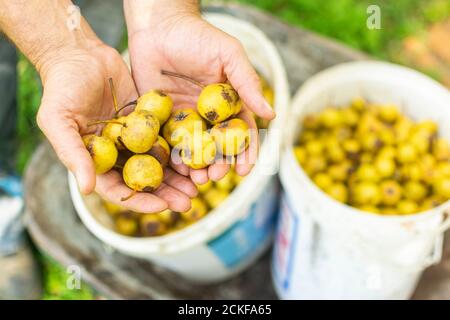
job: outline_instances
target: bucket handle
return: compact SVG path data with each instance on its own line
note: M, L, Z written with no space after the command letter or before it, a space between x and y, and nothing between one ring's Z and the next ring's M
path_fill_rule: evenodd
M433 250L426 260L424 262L422 266L423 270L434 265L436 265L441 262L444 241L444 237L443 233L437 234L434 243Z
M444 211L443 216L443 220L442 222L435 232L436 237L435 242L432 253L424 263L424 268L427 268L433 265L440 263L442 256L442 252L444 244L444 234L450 227L450 220L449 216L450 212L450 208Z
M443 211L443 218L441 223L438 228L437 227L433 233L435 237L434 244L432 251L429 256L428 256L420 267L415 267L411 268L405 267L404 268L414 271L421 271L427 268L440 263L442 259L442 254L444 243L444 234L450 227L450 208Z
M440 263L442 258L442 254L444 243L444 234L450 227L450 208L443 211L443 220L438 228L434 231L435 239L434 243L433 250L428 257L421 266L423 270L427 268Z
M440 225L438 229L436 231L437 234L441 234L448 230L450 227L450 208L446 209L448 210L444 210L443 215L443 220Z
M442 258L443 245L444 241L444 236L441 232L441 234L436 235L433 248L428 257L426 257L424 261L419 265L413 266L401 265L395 262L393 265L402 270L412 272L421 272L431 266L439 264Z

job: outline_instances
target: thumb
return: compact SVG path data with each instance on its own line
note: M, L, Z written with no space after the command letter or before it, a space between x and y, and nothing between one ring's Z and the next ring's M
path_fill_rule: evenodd
M259 77L250 62L245 51L240 42L232 38L231 40L231 44L227 46L228 49L225 54L224 61L224 71L229 81L236 90L244 103L248 108L262 118L270 120L274 118L275 114L273 110L262 94L262 90Z
M95 178L96 178L94 165L89 153L85 147L80 135L78 126L75 120L68 117L63 116L58 113L58 102L49 100L44 94L37 118L38 125L50 142L54 149L58 157L67 168L70 171L74 174L78 183L80 191L84 194L91 193L95 187Z

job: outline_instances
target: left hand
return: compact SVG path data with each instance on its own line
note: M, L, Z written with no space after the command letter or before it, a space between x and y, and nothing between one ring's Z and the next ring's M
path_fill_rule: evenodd
M252 66L242 46L238 40L218 29L202 19L197 9L190 9L186 2L174 0L169 8L153 8L147 20L142 17L143 12L129 7L133 5L131 1L125 5L129 36L129 50L133 76L140 95L151 89L160 89L169 94L174 101L175 108L186 107L195 108L200 88L184 80L161 75L161 70L167 70L188 76L203 84L222 83L228 80L238 93L244 103L244 107L238 116L248 123L249 128L257 130L252 111L259 116L269 120L275 117L273 110L265 100L262 94L259 78ZM224 162L211 165L207 169L193 170L182 164L172 164L175 170L184 175L190 175L192 180L198 184L206 183L208 179L219 180L230 170L230 164ZM257 159L258 139L254 138L245 152L239 155L236 160L236 172L242 176L248 174ZM139 14L139 18L133 16ZM135 18L139 20L137 24Z

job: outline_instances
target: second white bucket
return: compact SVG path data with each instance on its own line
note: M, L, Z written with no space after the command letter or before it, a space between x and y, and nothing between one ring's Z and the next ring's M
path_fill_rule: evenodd
M322 72L307 81L294 98L287 128L286 146L281 163L281 177L283 193L272 267L273 278L279 297L286 299L407 299L412 295L423 269L440 261L444 231L449 227L449 220L443 211L450 206L450 201L432 210L413 215L399 216L385 216L368 213L342 204L329 197L314 185L295 160L292 147L301 129L301 120L306 114L318 111L329 105L345 105L358 95L372 102L385 103L391 102L401 106L403 112L414 119L432 119L438 123L441 135L450 140L450 96L448 90L436 82L415 71L387 63L366 61L350 63L337 66Z

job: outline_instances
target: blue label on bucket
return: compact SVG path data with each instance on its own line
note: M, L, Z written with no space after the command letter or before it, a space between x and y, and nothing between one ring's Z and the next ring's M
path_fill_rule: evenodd
M278 187L276 183L270 183L268 188L261 194L265 195L251 205L250 214L244 219L237 222L226 231L225 233L209 242L208 246L214 253L226 266L231 268L236 265L249 255L255 252L271 235L274 229L276 219Z
M275 244L272 263L274 278L280 288L285 290L288 289L292 272L298 234L299 220L294 214L285 195L283 195L280 206L279 222L277 228Z

